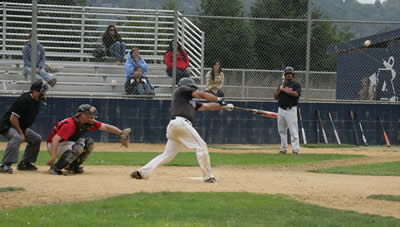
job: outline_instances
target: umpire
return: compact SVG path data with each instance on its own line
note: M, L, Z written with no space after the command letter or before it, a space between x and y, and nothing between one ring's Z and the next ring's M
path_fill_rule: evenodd
M32 171L36 171L37 167L32 163L36 162L42 139L40 135L29 128L33 124L40 109L40 102L45 100L47 88L49 87L40 80L38 80L32 84L29 92L23 93L13 104L9 110L5 113L0 121L0 134L9 140L0 166L0 173L12 173L13 171L11 165L18 162L20 144L26 141L28 143L22 158L17 167L18 170Z
M299 83L293 80L294 74L294 68L289 66L284 69L284 80L277 90L274 95L275 100L278 100L279 109L278 110L278 129L280 136L281 140L281 144L280 153L285 154L287 153L288 146L287 139L287 130L289 127L290 135L291 135L292 153L296 155L300 154L299 149L300 149L299 140L298 128L297 113L297 107L299 98L301 94L301 87Z

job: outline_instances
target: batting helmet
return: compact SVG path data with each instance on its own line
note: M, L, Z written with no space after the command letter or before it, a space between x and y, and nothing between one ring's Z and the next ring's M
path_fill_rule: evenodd
M198 88L194 83L193 79L186 77L181 79L180 79L178 83L179 88L181 86L186 86L193 87L197 89Z
M294 76L294 68L289 66L287 66L286 68L285 66L284 73L285 74L293 74Z

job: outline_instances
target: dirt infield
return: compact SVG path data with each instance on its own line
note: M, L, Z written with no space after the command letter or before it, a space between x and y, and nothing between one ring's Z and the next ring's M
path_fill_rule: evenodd
M39 166L38 172L23 172L14 170L14 174L0 174L0 187L23 187L25 191L0 193L0 209L7 209L31 205L49 204L100 199L116 195L139 192L158 192L162 191L187 192L249 192L287 195L292 198L325 207L340 209L400 218L400 203L380 200L368 199L368 195L379 194L400 195L400 177L362 176L331 174L320 174L307 172L307 170L326 167L394 161L400 161L400 152L393 148L385 148L375 151L367 147L351 149L311 149L303 148L301 153L338 153L367 155L369 158L358 158L292 166L248 167L214 167L214 172L220 182L216 184L205 184L200 179L201 172L198 167L159 167L150 180L134 180L129 177L130 172L135 170L138 166L85 166L86 173L82 175L56 176L48 175L46 166ZM109 151L138 152L145 151L162 152L164 145L138 144L132 144L129 149L119 147L118 145L96 143L96 151ZM278 150L228 150L210 149L210 152L223 152L238 153L249 152L276 153ZM0 149L4 149L5 144L0 144Z

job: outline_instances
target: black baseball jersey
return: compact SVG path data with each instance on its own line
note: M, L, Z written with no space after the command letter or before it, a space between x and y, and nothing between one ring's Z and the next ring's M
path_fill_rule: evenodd
M13 113L17 116L19 120L20 128L24 131L28 128L33 124L40 109L40 102L34 100L32 95L31 92L27 92L18 97L17 99L13 104L9 110L4 114L0 124L2 129L10 128L11 126L10 120L9 120L11 113Z
M297 97L288 95L288 94L284 92L280 92L278 97L278 101L279 107L284 108L289 108L293 106L297 106L298 104L299 97L301 96L301 87L299 83L295 81L287 82L285 81L283 85L285 89L286 88L290 88L293 91L298 91L296 92L300 95Z
M183 117L189 120L193 124L195 119L195 115L198 108L199 108L203 105L200 103L195 102L193 99L192 93L198 89L191 87L185 86L181 86L176 89L173 96L173 100L172 101L170 114L171 118L173 118L177 116Z

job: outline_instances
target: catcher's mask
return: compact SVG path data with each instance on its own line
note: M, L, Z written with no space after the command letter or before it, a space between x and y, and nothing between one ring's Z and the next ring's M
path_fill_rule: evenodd
M294 77L294 68L289 66L287 67L285 67L284 71L284 75L288 74L292 74Z
M185 78L180 79L178 83L178 87L185 86L192 87L198 89L198 88L194 83L193 79L185 77Z
M32 91L36 91L40 92L39 101L42 101L46 106L46 99L47 101L46 93L48 89L48 85L43 83L41 80L38 80L32 84L30 90Z
M94 124L97 117L98 113L95 107L88 104L83 104L79 106L76 112L75 116L79 116L82 113L84 113L88 115L89 117L88 123L90 124Z

